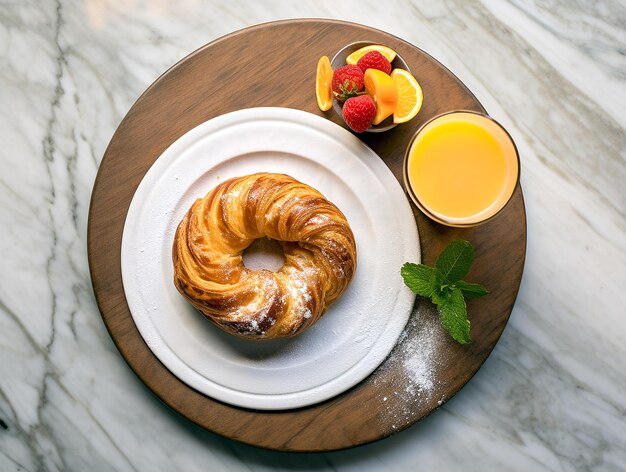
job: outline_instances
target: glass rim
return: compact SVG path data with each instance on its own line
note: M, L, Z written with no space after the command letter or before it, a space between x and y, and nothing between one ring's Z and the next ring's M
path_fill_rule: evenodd
M454 227L473 227L485 223L498 215L504 210L511 200L514 193L520 182L521 166L519 151L515 142L510 134L502 124L486 113L467 109L457 109L441 113L429 119L421 125L415 132L410 139L405 152L403 164L403 177L405 189L413 203L427 216L432 220L443 225ZM504 204L494 212L486 217L473 220L470 218L447 218L443 215L436 214L421 202L411 187L408 176L408 166L409 154L416 139L426 127L436 120L451 114L459 114L464 113L476 115L489 120L504 132L514 149L517 174L513 184L511 193L505 199Z

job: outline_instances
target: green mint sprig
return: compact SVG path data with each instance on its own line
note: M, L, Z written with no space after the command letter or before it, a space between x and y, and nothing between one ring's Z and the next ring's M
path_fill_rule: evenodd
M474 247L466 240L454 240L441 252L433 268L423 264L405 263L400 270L405 283L413 292L422 297L430 299L436 305L443 325L447 332L460 344L467 344L471 342L470 331L470 323L467 317L465 298L477 298L485 295L489 292L480 284L467 282L462 280L468 273L474 259Z

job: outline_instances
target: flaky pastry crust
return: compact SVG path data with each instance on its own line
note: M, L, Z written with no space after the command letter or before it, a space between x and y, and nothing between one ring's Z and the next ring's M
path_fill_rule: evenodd
M284 174L259 173L226 180L193 204L177 228L173 246L174 282L179 292L195 307L225 331L241 337L259 339L288 337L301 333L315 323L332 303L345 291L356 269L356 248L354 236L343 213L317 190ZM276 272L265 270L251 270L243 265L242 253L256 238L268 237L281 243L286 263Z

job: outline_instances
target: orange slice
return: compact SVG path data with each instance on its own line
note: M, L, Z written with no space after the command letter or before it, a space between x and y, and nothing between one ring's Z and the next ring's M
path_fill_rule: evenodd
M388 47L380 45L369 45L355 51L349 55L346 59L347 64L355 65L359 59L367 53L373 51L378 51L391 62L393 61L397 54L395 51Z
M330 59L326 56L322 56L319 60L317 65L316 80L316 96L318 105L321 111L328 111L332 106L332 90L331 88L333 72L331 66Z
M396 108L393 112L393 122L397 124L407 122L416 116L422 105L423 99L423 95L421 87L417 81L408 71L401 69L394 69L391 74L391 78L397 90L398 96Z
M398 93L393 80L390 76L379 70L373 69L367 69L364 75L364 81L367 92L374 100L377 108L377 112L372 124L375 125L379 124L394 112L397 103Z

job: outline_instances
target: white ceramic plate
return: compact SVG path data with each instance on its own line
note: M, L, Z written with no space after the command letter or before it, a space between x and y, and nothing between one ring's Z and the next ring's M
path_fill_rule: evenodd
M404 261L420 261L418 234L413 214L401 186L381 159L353 134L325 119L302 111L283 108L251 108L219 116L200 125L179 138L156 161L142 180L131 203L125 224L122 245L122 274L126 298L135 323L146 343L164 365L181 380L204 394L224 402L242 407L273 410L302 407L328 399L350 388L368 376L388 355L409 318L415 297L403 284L399 270ZM223 180L261 171L285 173L316 188L344 212L354 232L357 244L357 271L348 289L317 323L301 335L285 340L252 341L240 339L223 332L188 304L174 287L171 251L175 229L194 200L202 196Z

